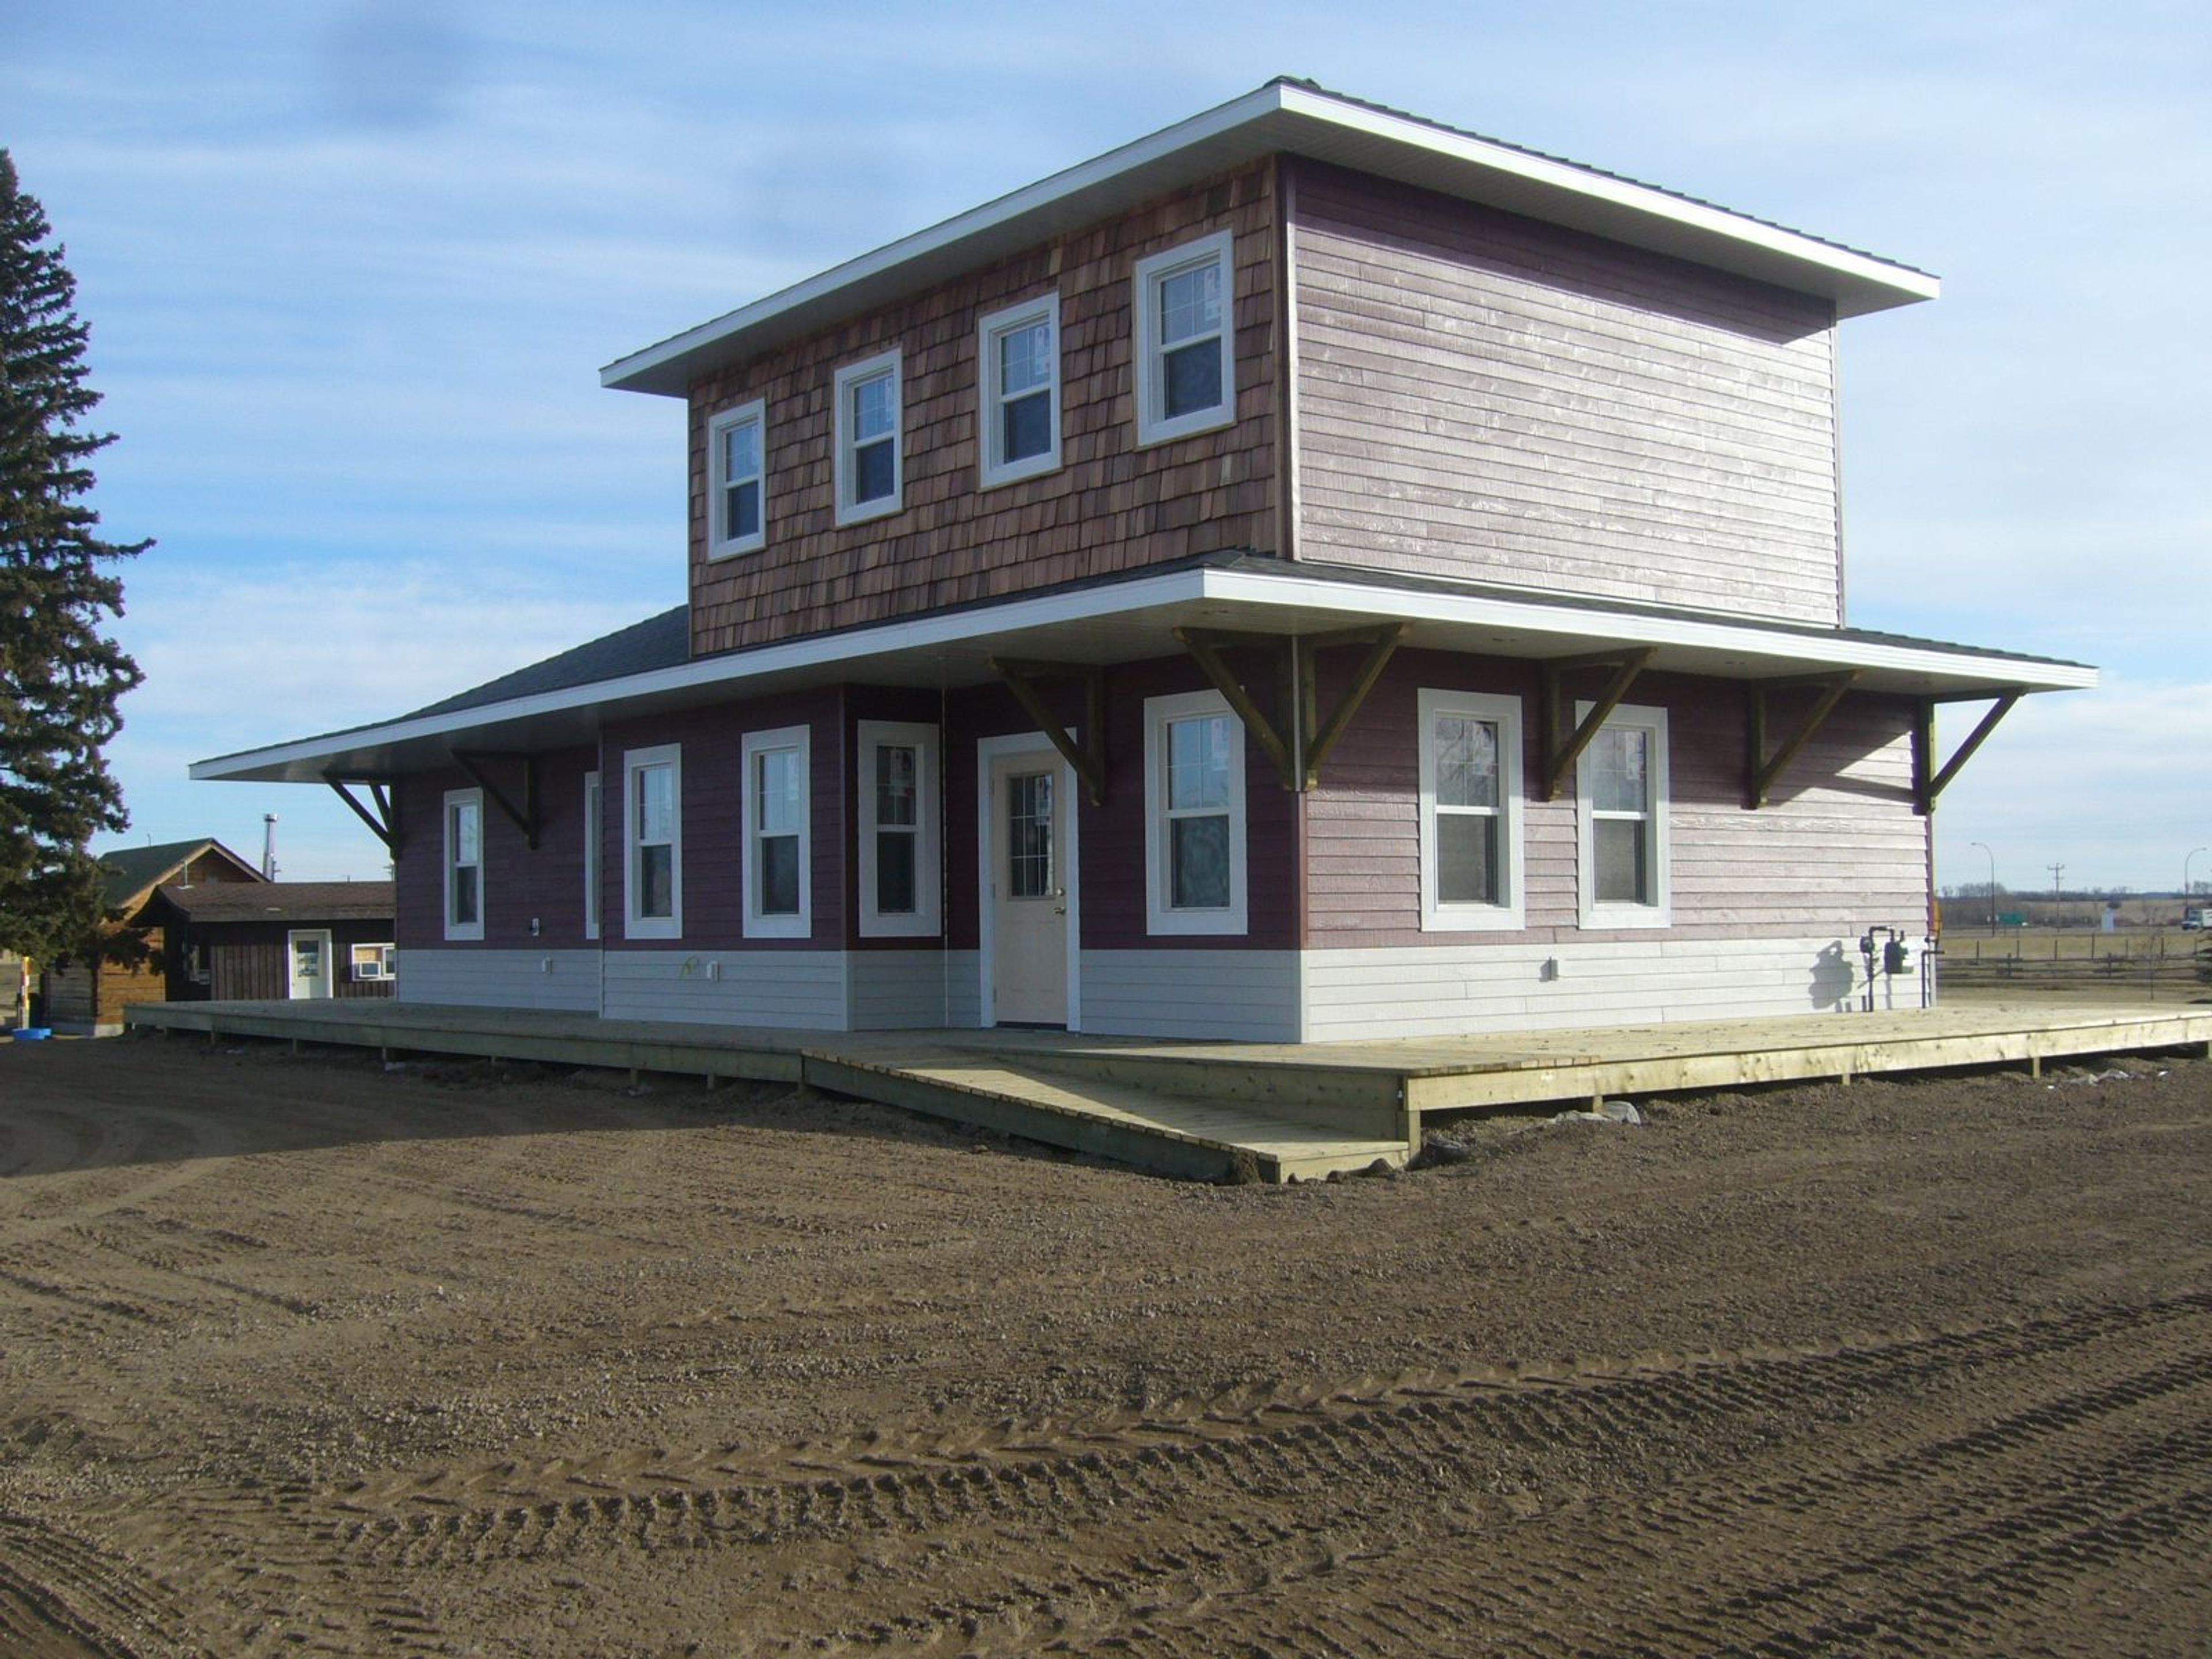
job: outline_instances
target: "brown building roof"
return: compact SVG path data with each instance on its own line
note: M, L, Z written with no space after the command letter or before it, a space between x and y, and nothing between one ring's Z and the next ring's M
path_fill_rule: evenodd
M391 919L395 915L395 887L392 882L277 882L207 884L191 886L168 885L160 889L160 897L186 921L197 925L259 921L314 922L337 921Z

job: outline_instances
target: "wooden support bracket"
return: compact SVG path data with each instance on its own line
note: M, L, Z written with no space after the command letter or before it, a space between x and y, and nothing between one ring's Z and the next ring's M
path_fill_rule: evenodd
M1773 787L1859 678L1862 672L1855 669L1834 673L1789 677L1746 682L1747 747L1746 808L1755 811L1768 804ZM1766 756L1768 695L1771 691L1816 687L1820 693L1772 757Z
M1932 813L1937 798L2026 692L2016 689L1997 694L1994 703L1948 762L1936 770L1934 764L1935 748L1934 709L1938 702L1978 700L1969 696L1925 697L1917 702L1912 731L1915 811L1923 817Z
M524 834L527 848L537 850L539 835L538 765L535 754L456 750L452 757ZM520 762L522 769L521 788L522 799L519 805L503 791L485 768L488 763L502 760Z
M398 848L398 832L388 787L389 781L381 778L347 777L325 773L323 781L385 846L388 854L396 857ZM361 784L369 790L374 810L351 793L350 785Z
M1095 665L993 657L988 660L1013 696L1080 779L1091 805L1103 805L1107 785L1105 741L1104 670ZM1036 688L1037 680L1071 678L1084 681L1085 690L1085 710L1080 744L1073 738Z
M1322 764L1365 701L1411 626L1401 622L1300 636L1178 628L1175 634L1275 766L1285 790L1303 791L1317 786ZM1248 688L1219 657L1220 650L1238 647L1266 648L1278 654L1285 680L1280 702L1285 718L1279 722L1261 709ZM1344 693L1324 717L1319 711L1315 653L1322 648L1364 644L1369 650Z
M1540 781L1540 799L1553 799L1562 780L1620 702L1657 649L1650 646L1548 659L1540 661L1543 775ZM1579 723L1569 723L1564 706L1562 680L1567 672L1591 667L1611 667L1616 672L1587 717Z

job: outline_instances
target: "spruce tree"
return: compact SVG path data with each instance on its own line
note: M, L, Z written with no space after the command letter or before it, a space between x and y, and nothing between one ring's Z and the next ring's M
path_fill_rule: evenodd
M103 747L120 727L118 699L142 678L138 667L102 629L123 610L122 582L112 567L151 544L112 544L98 536L99 516L84 502L95 481L88 462L114 435L80 429L100 397L85 383L88 327L73 313L76 284L40 202L21 191L10 155L0 148L0 946L37 957L93 954L105 909L98 866L87 851L92 836L128 825L120 789L106 767Z

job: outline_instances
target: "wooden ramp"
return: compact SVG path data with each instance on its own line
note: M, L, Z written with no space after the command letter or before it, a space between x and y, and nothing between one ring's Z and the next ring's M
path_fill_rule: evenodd
M1953 1067L2022 1065L2135 1050L2212 1046L2212 1006L1977 1002L1913 1010L1458 1037L1290 1045L1172 1042L1024 1030L826 1033L600 1018L583 1014L357 1001L160 1004L128 1010L133 1027L380 1048L386 1054L437 1054L807 1085L1179 1176L1289 1181L1403 1164L1420 1144L1425 1114L1583 1103L1601 1098Z

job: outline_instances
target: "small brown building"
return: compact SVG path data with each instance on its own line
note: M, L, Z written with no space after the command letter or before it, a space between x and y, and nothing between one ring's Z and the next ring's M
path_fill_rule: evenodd
M145 913L157 922L167 945L162 963L167 999L171 1001L389 997L394 981L394 886L391 882L167 885L155 892Z
M120 849L101 855L112 935L136 934L144 951L118 939L120 948L94 961L61 957L47 966L44 977L44 1018L55 1029L73 1034L112 1035L120 1033L125 1006L167 1000L166 941L161 927L144 915L157 889L167 884L189 889L267 883L257 867L210 837L190 841Z

